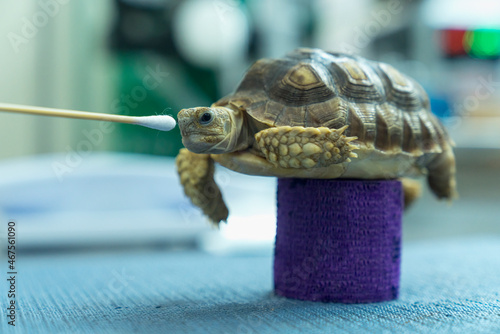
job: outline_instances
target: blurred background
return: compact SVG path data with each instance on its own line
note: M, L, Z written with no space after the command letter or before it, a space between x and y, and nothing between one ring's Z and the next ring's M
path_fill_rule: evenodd
M456 143L461 199L452 208L436 201L426 190L423 199L410 210L405 218L405 239L417 239L476 233L500 233L497 215L500 157L500 2L493 0L352 0L62 0L17 1L9 0L0 2L0 101L4 102L128 115L176 114L182 108L210 104L233 90L250 64L260 57L279 57L299 46L353 53L388 63L418 80L429 93L433 110L448 128ZM274 233L274 202L275 180L245 176L221 170L218 177L232 213L229 225L220 233L212 231L196 209L184 198L175 175L172 159L182 146L178 129L165 133L127 125L116 125L104 131L96 122L39 117L0 113L0 209L5 219L18 219L24 244L31 248L151 245L200 245L211 250L235 247L271 250Z

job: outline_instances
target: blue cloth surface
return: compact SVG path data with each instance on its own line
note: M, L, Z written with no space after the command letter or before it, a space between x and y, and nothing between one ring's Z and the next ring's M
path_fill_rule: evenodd
M20 255L17 260L18 270L18 319L16 328L9 327L5 320L6 281L2 278L2 318L1 333L293 333L297 332L314 333L500 333L500 238L479 237L466 239L440 240L403 244L400 298L396 301L373 304L346 305L298 301L275 296L272 292L272 257L218 256L196 252L135 251L111 253Z

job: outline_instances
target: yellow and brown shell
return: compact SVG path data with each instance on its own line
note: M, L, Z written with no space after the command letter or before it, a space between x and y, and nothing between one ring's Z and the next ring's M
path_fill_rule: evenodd
M300 170L266 170L251 166L255 159L240 157L239 167L234 164L234 157L226 156L214 157L218 162L235 170L261 175L325 178L340 174L331 168L345 168L341 178L390 178L428 173L428 182L435 194L442 199L455 197L455 161L452 149L452 143L444 127L431 112L428 96L417 82L401 73L389 65L346 54L326 52L318 49L298 49L281 59L260 59L250 68L234 93L216 102L215 106L234 105L245 111L251 128L255 133L266 128L289 126L310 128L319 127L338 129L348 126L344 135L358 138L354 143L360 148L355 152L360 156L349 164L332 165L332 167Z
M382 151L405 152L419 157L422 153L441 152L443 146L448 145L449 139L442 125L430 111L430 104L426 93L419 84L387 64L367 60L363 58L339 53L331 53L316 49L299 49L281 59L263 59L258 61L249 69L235 93L218 101L215 105L226 105L231 103L244 109L251 118L270 127L285 126L323 127L339 129L347 124L346 136L357 136L359 142Z

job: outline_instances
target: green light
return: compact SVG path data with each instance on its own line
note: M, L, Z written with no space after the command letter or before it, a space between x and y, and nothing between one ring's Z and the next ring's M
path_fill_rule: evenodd
M478 29L473 31L469 31L465 34L463 42L464 48L469 55L480 58L489 58L496 57L500 56L500 30L494 29Z

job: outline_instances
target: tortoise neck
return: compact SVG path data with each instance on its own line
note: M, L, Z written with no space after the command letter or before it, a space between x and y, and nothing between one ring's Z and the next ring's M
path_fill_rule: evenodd
M253 144L254 138L250 134L248 127L248 122L244 112L238 108L232 105L222 107L217 105L217 109L225 109L229 115L231 128L226 138L210 149L211 152L224 153L229 153L244 150Z
M231 142L228 146L228 153L233 152L244 150L252 145L254 140L253 136L250 135L248 120L245 113L240 109L232 105L226 107L230 112L231 121L232 127L231 131L233 140Z

